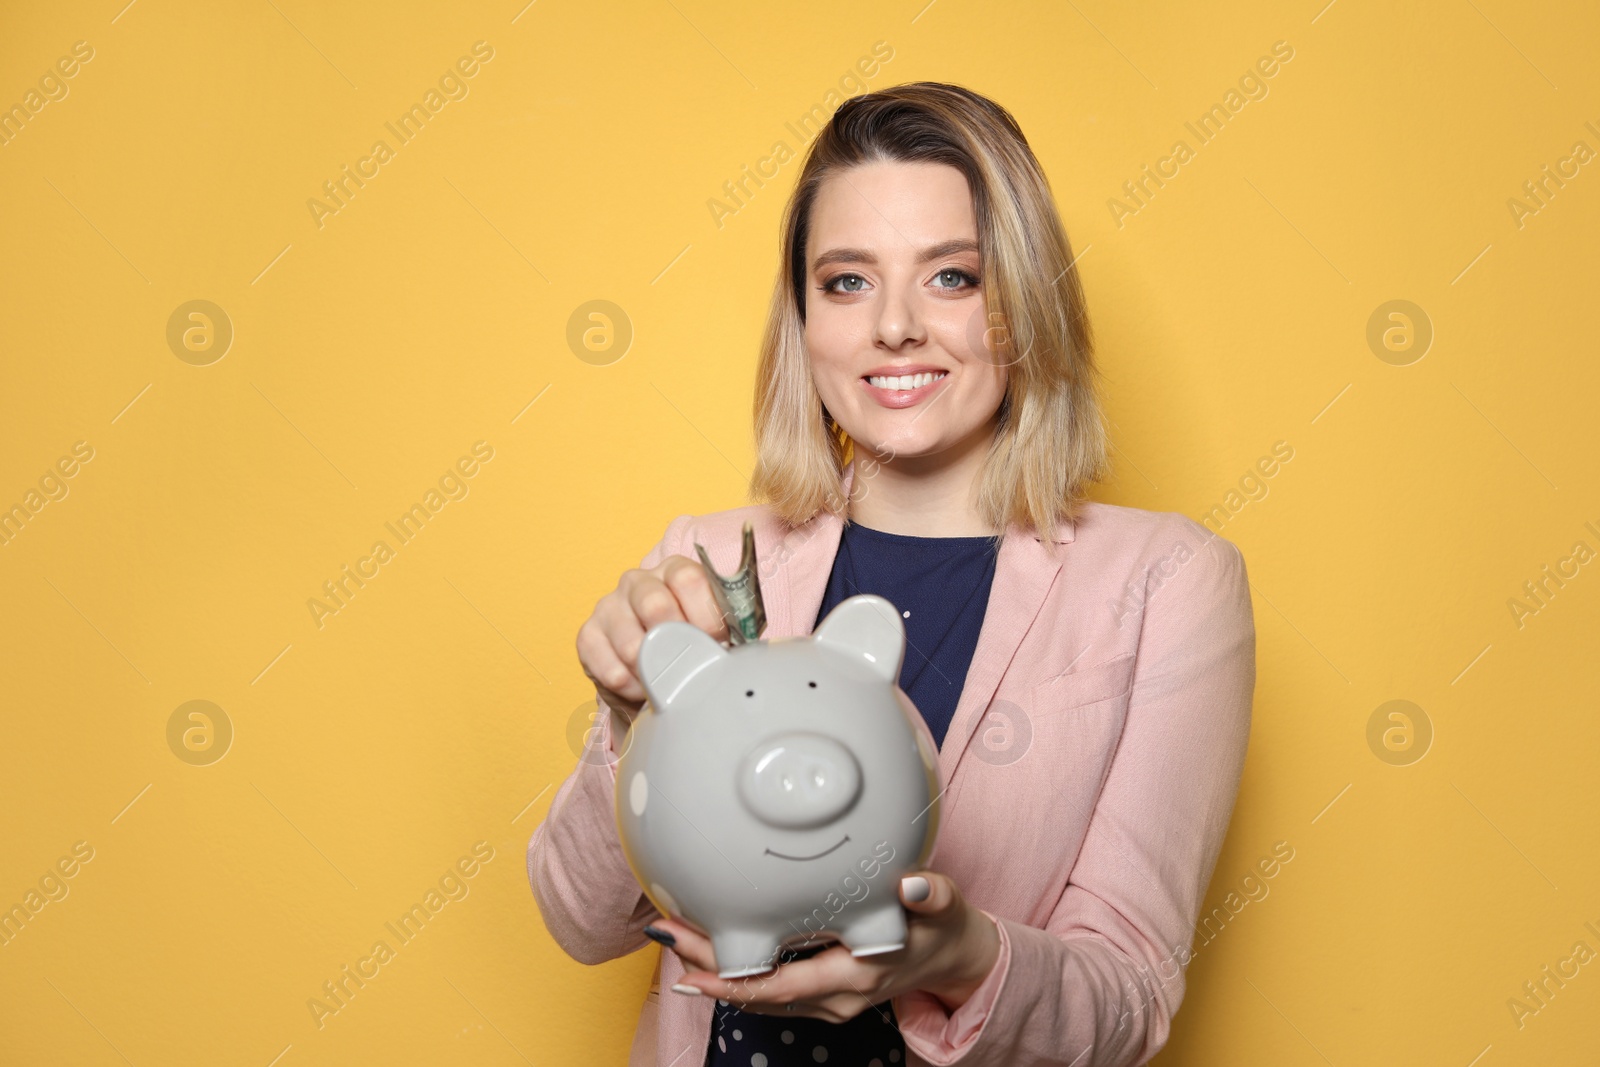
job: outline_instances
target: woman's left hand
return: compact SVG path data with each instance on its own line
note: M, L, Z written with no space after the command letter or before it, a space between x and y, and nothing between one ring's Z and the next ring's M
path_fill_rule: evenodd
M869 1007L918 988L936 996L950 1012L964 1003L991 972L999 953L999 935L991 918L966 901L950 877L924 870L901 879L900 898L907 909L907 943L903 949L857 958L837 942L811 957L786 963L762 975L725 980L718 978L711 942L681 921L663 918L650 925L676 938L672 947L688 969L674 989L682 992L686 986L753 1012L786 1016L803 1015L842 1024ZM922 888L918 880L925 880L928 891L922 899L913 899Z

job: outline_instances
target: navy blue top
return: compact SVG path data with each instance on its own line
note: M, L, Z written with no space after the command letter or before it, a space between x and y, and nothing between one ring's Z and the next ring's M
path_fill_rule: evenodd
M899 682L927 723L937 744L941 746L955 711L984 620L997 559L999 539L985 536L927 537L885 533L846 522L814 628L844 599L864 592L884 596L900 610L908 637ZM790 1018L744 1011L718 999L705 1067L783 1067L821 1062L890 1066L905 1063L907 1058L890 999L867 1008L844 1024L802 1016ZM825 944L780 953L780 965L827 949Z

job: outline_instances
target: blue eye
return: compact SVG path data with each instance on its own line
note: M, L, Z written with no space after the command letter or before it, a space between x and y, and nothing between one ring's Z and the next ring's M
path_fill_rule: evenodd
M846 273L835 276L820 287L822 291L831 293L850 292L861 292L860 288L854 288L843 290L836 288L839 283L849 280L865 284L865 279L855 273Z
M947 268L939 272L937 277L942 279L953 274L958 282L965 281L968 285L976 287L979 283L979 279L966 271L955 268ZM961 287L958 285L940 285L939 288L955 289Z

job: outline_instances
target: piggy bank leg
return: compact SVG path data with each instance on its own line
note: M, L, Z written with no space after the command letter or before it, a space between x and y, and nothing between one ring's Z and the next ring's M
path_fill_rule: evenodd
M754 931L725 930L713 932L711 940L718 967L718 977L724 979L742 977L769 972L777 966L780 951L778 939L770 933Z
M897 900L889 900L875 909L863 912L844 925L840 933L840 941L850 949L853 956L865 956L905 948L907 930L902 908Z

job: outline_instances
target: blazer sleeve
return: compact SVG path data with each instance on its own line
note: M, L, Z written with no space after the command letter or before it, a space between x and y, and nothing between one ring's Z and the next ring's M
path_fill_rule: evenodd
M896 1011L907 1046L932 1065L1118 1067L1145 1064L1165 1046L1182 997L1198 915L1231 818L1248 742L1255 675L1255 632L1245 563L1237 547L1186 519L1194 555L1147 596L1124 730L1065 891L1041 929L1006 918L997 918L1002 950L991 973L969 1001L952 1014L921 990L896 999Z
M641 890L624 856L615 822L614 799L618 742L613 738L624 733L631 720L627 710L610 708L597 689L598 728L590 731L577 765L559 788L542 823L533 832L527 848L527 870L533 893L549 934L571 957L585 964L599 964L650 945L641 929L660 915ZM672 520L663 537L639 565L649 570L680 550L693 517L685 515Z

